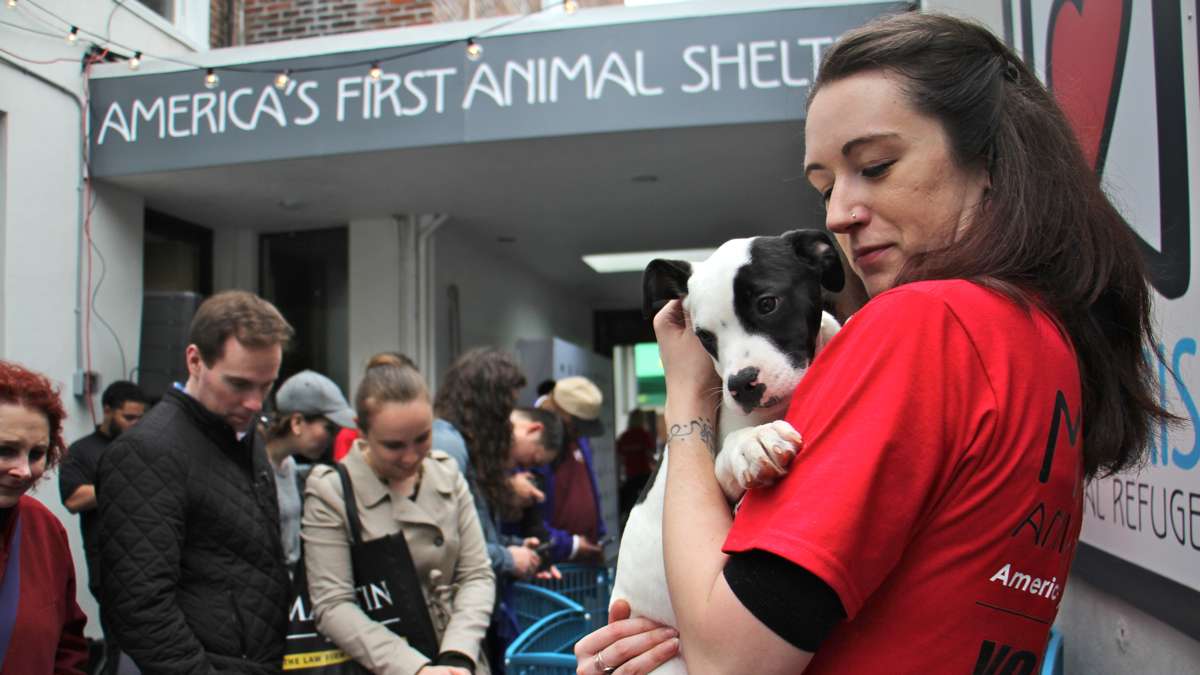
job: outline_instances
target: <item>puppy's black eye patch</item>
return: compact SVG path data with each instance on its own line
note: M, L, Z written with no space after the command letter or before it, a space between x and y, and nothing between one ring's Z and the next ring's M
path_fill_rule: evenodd
M718 345L716 336L709 331L702 329L695 330L695 332L702 345L705 349L714 359L718 359Z

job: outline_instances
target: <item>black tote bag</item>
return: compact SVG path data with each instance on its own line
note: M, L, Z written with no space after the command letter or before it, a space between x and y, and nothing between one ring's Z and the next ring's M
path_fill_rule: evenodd
M416 568L402 532L367 542L362 542L360 522L352 484L345 467L339 464L335 466L342 483L351 542L351 554L356 600L362 610L371 620L386 626L431 660L438 656L438 640L425 602ZM293 590L283 671L301 671L305 675L359 675L368 671L316 630L307 585L302 553L301 563L293 579Z

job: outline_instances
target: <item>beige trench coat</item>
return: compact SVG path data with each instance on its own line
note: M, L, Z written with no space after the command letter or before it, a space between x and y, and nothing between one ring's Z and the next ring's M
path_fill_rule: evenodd
M494 601L495 582L474 504L465 481L453 458L435 449L423 463L424 472L416 501L392 493L367 464L363 454L364 441L358 440L343 461L351 478L358 505L364 542L403 531L419 576L424 580L423 592L439 639L441 652L456 651L475 659L477 675L490 672L482 648ZM302 535L308 583L317 629L371 672L386 675L411 675L431 661L386 627L367 618L355 601L347 524L340 480L334 468L318 465L308 477L302 524Z

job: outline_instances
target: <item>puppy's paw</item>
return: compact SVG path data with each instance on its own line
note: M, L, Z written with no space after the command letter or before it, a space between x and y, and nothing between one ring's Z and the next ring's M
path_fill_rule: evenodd
M749 488L769 485L786 473L790 463L802 446L802 438L788 422L777 420L770 423L738 430L727 436L716 461L717 478L728 500L735 503Z

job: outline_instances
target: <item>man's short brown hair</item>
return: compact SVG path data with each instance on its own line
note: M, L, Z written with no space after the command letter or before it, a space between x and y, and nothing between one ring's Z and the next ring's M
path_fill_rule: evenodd
M286 348L295 331L275 307L269 302L250 292L233 290L216 294L203 302L192 319L189 334L189 343L196 345L205 364L211 367L216 360L223 357L224 345L229 337L234 336L244 346L258 348L279 345Z

